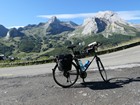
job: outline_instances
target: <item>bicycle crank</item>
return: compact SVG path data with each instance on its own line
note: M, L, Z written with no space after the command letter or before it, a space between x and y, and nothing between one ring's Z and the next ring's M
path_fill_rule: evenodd
M84 70L83 72L81 72L80 76L83 80L84 79L87 77L87 74Z

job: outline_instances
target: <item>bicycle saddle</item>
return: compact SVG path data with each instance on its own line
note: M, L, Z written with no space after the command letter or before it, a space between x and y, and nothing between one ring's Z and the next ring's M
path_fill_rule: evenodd
M75 45L72 45L67 47L68 49L72 49L76 47Z
M93 42L87 45L89 46L87 47L96 46L99 44L97 42Z

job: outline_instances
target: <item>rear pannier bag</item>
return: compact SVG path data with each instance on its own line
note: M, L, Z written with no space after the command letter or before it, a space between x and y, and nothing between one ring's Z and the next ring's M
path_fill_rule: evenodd
M71 70L72 64L72 55L70 54L64 54L66 55L61 55L57 56L58 65L58 69L61 71L67 71Z

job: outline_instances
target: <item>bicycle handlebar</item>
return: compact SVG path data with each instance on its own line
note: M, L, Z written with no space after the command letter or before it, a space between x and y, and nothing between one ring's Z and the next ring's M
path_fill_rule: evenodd
M85 51L87 52L88 51L89 52L89 51L94 51L97 50L97 48L103 44L98 42L93 42L87 45L89 45L84 48ZM72 50L73 53L74 55L78 55L81 54L79 52L77 53L76 51L74 51L74 48L77 47L74 45L68 46L67 48ZM88 50L90 50L88 51Z

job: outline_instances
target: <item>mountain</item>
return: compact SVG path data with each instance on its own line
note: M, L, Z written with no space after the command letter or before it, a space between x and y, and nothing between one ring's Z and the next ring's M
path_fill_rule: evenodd
M17 29L15 28L11 28L7 33L5 37L7 39L17 37L21 37L25 35Z
M9 30L2 25L0 25L0 37L2 37L6 36L6 35L8 31Z
M99 12L93 17L86 18L83 23L82 26L81 26L71 34L70 35L70 36L79 35L77 36L82 36L94 34L101 34L105 36L106 37L107 37L114 34L131 35L135 35L138 30L137 31L137 27L136 27L120 18L117 13L115 13L111 11L105 11L103 12Z
M17 29L12 29L8 31L5 27L0 25L0 35L1 37L5 36L7 37L11 36L12 37L23 36L23 34L27 36L38 36L40 37L48 35L56 35L60 34L64 32L68 32L69 37L74 36L85 36L92 35L101 34L105 37L111 36L111 35L115 34L130 35L134 35L139 31L140 31L139 25L137 25L131 24L127 22L120 18L118 14L111 11L104 11L102 12L98 12L95 16L91 17L85 19L82 25L79 26L75 23L71 21L66 22L62 21L61 21L54 16L51 18L45 23L39 23L38 25L34 24L30 24L24 27ZM9 34L10 32L10 36Z
M51 34L56 35L54 34L59 34L65 31L73 31L77 25L75 23L71 22L62 22L59 20L54 16L55 17L53 17L44 25L46 32L46 34L50 34L49 35Z
M71 31L75 30L78 25L76 23L69 21L70 22L65 22L61 21L54 16L53 18L52 16L52 18L47 21L49 22L44 23L40 23L37 25L29 25L22 28L20 28L20 32L21 31L27 35L36 35L41 36L39 35L43 36L50 35L54 35L62 33L66 31L72 32Z
M8 48L6 49L12 48L8 51L7 55L12 54L16 56L17 56L21 54L33 52L31 53L40 53L41 51L41 54L48 50L49 49L53 49L57 47L58 46L63 46L65 41L67 38L67 33L71 32L77 28L75 27L79 26L75 23L71 21L66 21L68 22L61 21L55 17L53 17L48 21L43 23L35 24L30 24L24 27L21 27L17 29L16 28L12 28L6 31L5 34L4 33L1 39L0 37L0 45L2 42L3 46L4 47L0 47L0 51L5 51L4 48ZM6 53L4 52L0 52L1 54ZM59 45L58 43L59 41Z

